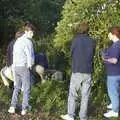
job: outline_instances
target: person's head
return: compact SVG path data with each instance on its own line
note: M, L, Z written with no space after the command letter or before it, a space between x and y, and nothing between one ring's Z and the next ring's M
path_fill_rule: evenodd
M88 34L89 30L89 26L88 23L80 23L78 26L78 33L84 34Z
M114 42L114 41L119 40L120 40L120 27L112 27L112 29L111 27L108 35L108 38Z
M30 23L25 23L24 28L25 33L27 37L31 39L33 37L34 33L34 29L35 29L33 25Z
M15 40L20 37L24 34L24 32L18 31L15 33Z

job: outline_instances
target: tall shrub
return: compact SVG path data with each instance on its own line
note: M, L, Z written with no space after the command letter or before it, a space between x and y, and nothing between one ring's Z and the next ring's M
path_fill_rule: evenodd
M120 4L119 0L69 0L68 2L67 0L63 8L61 21L58 22L58 26L56 28L56 33L57 33L54 40L55 46L57 48L61 50L65 53L65 55L69 57L69 59L68 63L70 64L70 46L72 38L74 37L77 26L78 23L83 22L88 22L90 25L90 34L96 41L97 45L96 49L96 53L94 57L94 69L95 67L94 76L94 80L93 93L95 97L96 102L98 97L99 99L103 93L104 95L104 89L105 89L103 80L105 80L104 70L103 63L101 59L100 53L101 49L102 49L108 46L109 41L107 36L108 34L108 28L114 25L120 25ZM106 97L106 95L103 96Z

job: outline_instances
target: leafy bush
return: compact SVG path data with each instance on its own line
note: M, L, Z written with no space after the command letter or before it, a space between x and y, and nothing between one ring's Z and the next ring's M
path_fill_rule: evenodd
M108 32L108 28L113 25L120 25L120 7L119 9L120 4L118 0L67 0L63 8L61 21L58 22L58 26L56 28L56 34L54 39L54 34L52 35L48 35L47 37L39 38L35 41L36 43L36 51L41 52L46 52L48 56L50 65L56 65L55 67L66 71L69 76L71 71L70 68L71 63L70 54L70 47L71 41L76 32L78 23L87 21L90 25L90 33L96 41L97 45L96 49L96 53L94 59L94 67L95 69L93 79L92 98L92 102L98 105L104 106L106 103L107 95L105 94L106 88L105 81L104 81L106 78L104 72L104 67L101 59L100 52L101 49L107 47L109 42L107 36ZM48 115L59 115L66 112L67 105L68 87L68 80L66 81L48 81L42 85L38 84L32 88L31 93L31 98L30 98L32 106L33 106L33 110L38 110L40 106L44 112ZM24 9L24 10L29 12L24 12L25 16L20 15L20 19L19 21L15 15L15 22L13 18L9 16L10 21L0 21L1 28L4 28L4 26L8 27L8 23L10 25L15 25L19 27L19 23L23 25L23 20L21 20L22 16L24 19L24 20L28 18L37 24L41 22L41 25L44 21L44 17L46 18L45 23L43 28L44 28L43 32L47 31L51 32L57 21L60 16L60 13L57 18L55 20L56 16L54 16L53 22L51 18L52 14L51 12L47 17L46 16L42 17L37 14L38 13L41 13L39 8L38 12L35 11L37 10L34 8L38 8L41 3L38 4L38 0L37 2L33 4L29 4L32 6L27 5L29 9ZM5 99L3 100L9 101L9 97L7 97L5 89L0 85L1 89L0 94L0 98ZM45 0L47 1L43 1L43 3L46 2L50 3L50 9L53 8L51 5L55 5L58 3L59 8L63 3L57 1L51 2L53 1L49 1ZM3 56L2 65L5 64L5 56ZM14 9L10 9L9 11L5 13L15 13L11 11ZM35 10L31 11L31 7ZM47 18L50 18L50 20L47 21ZM54 25L51 25L51 20ZM30 1L30 3L35 1L33 0L34 1ZM35 4L39 5L36 7ZM32 16L31 17L31 12L32 12ZM40 20L39 22L39 18L41 18ZM4 36L8 36L8 33L7 35ZM7 1L10 2L9 0ZM57 10L56 6L55 7Z
M44 84L40 85L42 84L37 84L36 86L32 88L31 93L31 103L33 107L33 110L39 109L39 107L41 107L43 112L45 112L47 116L48 115L52 115L52 114L56 115L60 115L60 114L65 112L66 110L67 101L68 87L68 83L67 83L64 81L56 81L50 80L52 81L46 81Z
M98 103L99 102L101 104L103 100L103 104L107 98L106 99L106 94L104 94L106 90L105 83L105 75L103 63L101 59L100 53L101 49L108 47L109 43L107 35L108 35L108 28L114 25L120 25L120 2L117 0L81 0L69 0L71 1L66 1L64 8L62 12L62 17L61 21L58 22L58 26L56 27L56 31L57 33L54 40L55 46L58 49L62 50L62 51L66 54L64 55L69 57L69 59L68 63L70 64L70 47L71 41L76 32L77 28L77 25L81 22L88 22L90 25L90 33L96 41L97 44L96 51L94 58L94 67L95 69L93 79L93 86L92 91L94 102Z

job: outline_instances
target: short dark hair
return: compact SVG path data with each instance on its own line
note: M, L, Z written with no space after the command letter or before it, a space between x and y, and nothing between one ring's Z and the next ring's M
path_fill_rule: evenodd
M114 35L116 35L120 40L120 27L116 26L117 27L112 27L108 30Z
M89 32L89 26L87 22L85 23L80 23L78 26L78 31L77 29L78 33L84 34Z
M24 24L24 28L27 32L28 31L30 30L35 31L35 27L30 23L28 22Z

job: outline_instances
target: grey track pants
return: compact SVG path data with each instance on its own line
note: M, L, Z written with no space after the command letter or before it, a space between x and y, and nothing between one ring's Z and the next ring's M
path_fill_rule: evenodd
M72 73L70 83L69 93L68 102L68 114L72 117L74 118L75 114L75 112L76 100L78 96L78 91L80 91L81 97L80 112L79 111L80 120L87 120L87 115L88 103L91 87L92 84L91 79L91 74L79 73Z

